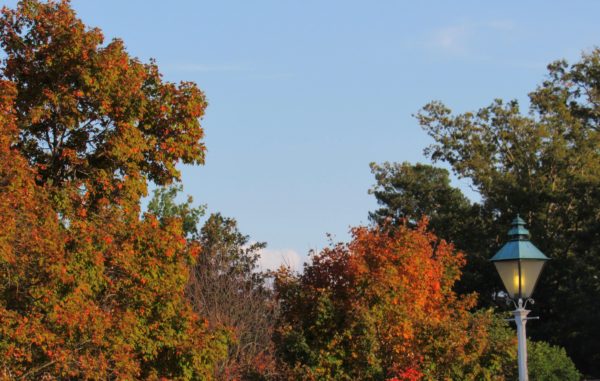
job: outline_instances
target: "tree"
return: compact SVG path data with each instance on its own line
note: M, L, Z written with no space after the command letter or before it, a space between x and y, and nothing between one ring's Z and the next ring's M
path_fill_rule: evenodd
M567 356L566 351L562 348L550 345L544 342L528 341L528 368L531 381L577 381L581 380L581 375L577 370L571 359Z
M251 243L249 237L240 233L235 219L224 217L217 213L210 216L201 229L199 241L202 248L202 253L192 271L187 291L188 296L199 314L206 317L209 327L230 331L232 339L229 343L227 357L217 365L215 377L221 380L247 379L252 375L274 373L273 354L271 339L275 309L270 288L266 284L267 274L259 271L257 263L261 250L266 247L266 243L259 242Z
M349 244L335 244L312 257L312 264L306 266L301 276L284 269L277 274L275 285L281 308L281 314L275 338L280 359L297 379L340 380L430 380L451 379L455 380L488 379L501 380L512 375L516 347L514 335L496 334L504 325L489 311L474 313L468 312L475 302L474 297L458 297L451 289L459 276L464 257L449 244L426 231L426 222L421 222L413 229L403 224L393 228L382 226L370 228L363 227L352 229L353 239Z
M409 163L386 163L379 165L371 162L371 170L377 182L369 192L374 195L381 208L369 215L372 221L379 224L391 223L396 225L404 222L417 221L425 217L429 220L429 227L438 237L452 242L456 247L467 255L467 261L463 269L463 275L456 283L455 290L461 294L468 294L474 292L483 292L484 297L479 299L479 305L488 307L494 305L489 295L498 286L496 272L489 262L490 243L487 239L493 226L489 226L491 220L479 203L473 203L464 196L461 190L450 185L449 172L445 169L419 163L413 165Z
M22 1L15 10L3 9L0 21L0 41L5 53L1 68L0 95L0 221L0 379L211 379L214 364L226 354L225 335L211 330L193 310L184 293L189 271L199 252L199 245L185 239L181 220L174 218L161 225L154 215L139 216L139 200L149 181L170 182L179 176L174 166L178 161L201 162L203 156L202 131L197 118L202 114L205 104L201 93L192 83L179 86L161 82L156 66L143 64L129 57L118 40L103 47L99 29L87 29L66 3Z
M117 202L131 201L135 204L146 191L147 180L163 185L180 177L175 163L202 164L204 159L203 131L198 124L206 106L205 97L193 82L185 82L178 85L163 82L157 67L153 62L145 64L127 54L122 41L116 39L104 46L100 29L89 29L77 18L68 1L41 3L36 0L25 0L20 2L15 10L4 8L0 22L0 42L5 54L2 65L2 78L13 83L17 90L14 106L19 135L16 145L37 172L39 184L53 184L55 192L61 187L78 190L79 199L91 207L105 199Z
M198 239L198 226L201 218L205 213L206 206L203 205L198 207L193 207L193 197L189 195L184 203L177 203L175 199L179 193L183 191L183 187L180 183L166 187L160 187L154 190L153 196L148 205L148 211L158 218L163 225L172 219L179 219L182 224L182 228L186 236L191 239Z
M58 217L47 189L35 183L35 172L18 151L11 147L18 129L11 121L11 100L4 104L0 153L0 212L3 229L0 235L0 320L0 378L43 379L47 377L74 378L151 378L162 376L185 379L209 374L213 363L220 355L219 343L193 313L182 294L186 280L185 273L195 251L182 238L178 224L171 224L161 229L152 217L143 222L128 219L111 208L91 219L73 216L67 225ZM3 81L2 99L7 100L14 87Z
M453 236L458 227L446 222L455 220L457 215L461 217L468 214L471 204L461 191L451 186L448 171L443 169L423 164L412 165L406 162L401 164L387 162L380 165L370 163L371 170L377 181L377 185L369 192L375 196L382 208L369 214L371 219L380 224L391 222L398 224L405 220L414 222L418 221L424 216L428 216L430 227L434 229L438 235L444 236L448 235Z
M445 161L459 177L469 179L481 197L481 202L471 206L478 213L453 216L440 207L417 213L416 219L422 214L444 215L448 217L447 224L456 226L457 231L446 231L446 237L467 253L467 276L461 284L463 292L477 291L487 295L502 287L497 276L491 274L491 266L485 263L506 239L506 230L511 219L518 213L527 221L535 244L552 259L542 275L536 291L536 307L543 319L531 326L529 331L534 337L564 346L579 368L591 375L600 376L600 329L597 322L600 317L600 307L596 301L600 286L600 280L596 275L600 270L600 123L599 96L600 50L596 49L571 66L560 60L548 66L548 78L530 96L530 111L526 114L521 112L518 102L495 100L492 104L477 111L456 115L440 102L429 103L416 117L435 142L426 152L433 161ZM468 226L481 244L472 243L461 231L461 226ZM410 176L409 171L398 171L386 176L380 187L397 176ZM409 195L403 198L419 198L419 192L402 185ZM392 214L400 207L380 198ZM417 189L430 189L431 185L422 179ZM387 199L393 198L396 191L392 189ZM490 283L489 279L496 279L496 285Z
M267 284L267 274L259 271L257 263L261 250L267 246L262 242L251 243L249 236L240 233L236 219L224 217L220 213L211 214L198 233L197 227L204 212L205 207L193 207L193 200L191 196L183 203L178 204L176 200L177 194L182 190L182 186L172 186L167 188L157 188L148 206L149 211L158 217L163 224L175 219L181 221L188 237L201 248L201 253L191 271L186 293L198 314L206 319L209 327L214 330L226 332L229 339L227 343L227 356L219 361L214 371L215 378L220 380L249 379L253 376L260 378L274 372L273 353L271 338L275 310L271 291Z

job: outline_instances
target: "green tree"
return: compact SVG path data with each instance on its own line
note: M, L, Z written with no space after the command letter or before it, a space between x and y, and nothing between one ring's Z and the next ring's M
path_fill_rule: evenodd
M153 196L148 205L148 211L159 218L162 224L166 223L171 219L176 218L180 220L182 224L182 228L187 237L197 239L199 234L198 227L201 217L204 216L206 208L204 205L196 207L193 206L193 197L189 195L184 203L176 203L177 194L183 191L183 185L179 184L175 184L167 187L158 187L153 192Z
M530 96L529 113L522 112L517 101L495 100L492 104L477 111L454 115L449 108L439 102L428 103L417 115L419 122L436 142L425 151L434 162L441 161L449 164L456 175L470 180L481 197L481 201L470 207L477 213L448 218L447 223L456 226L455 231L441 233L467 253L468 266L460 288L465 292L476 291L486 296L503 287L487 261L506 239L506 231L510 220L518 212L527 222L535 244L551 258L536 290L536 307L543 319L529 327L533 337L564 346L579 368L591 375L600 375L600 305L596 300L600 290L600 121L600 50L595 49L572 66L561 60L548 66L548 77ZM387 202L398 192L392 189L391 194L379 199L392 215L400 206ZM437 220L436 214L449 215L442 207L422 212L432 216L432 222ZM411 176L410 171L394 170L392 174L384 175L390 182L396 176ZM407 185L402 185L414 199L419 199L419 190L410 190ZM420 188L427 190L432 187L426 179L420 179ZM461 226L468 226L473 238L466 237Z
M471 204L461 191L451 186L448 171L443 169L423 164L412 165L406 162L401 164L387 162L380 165L374 163L370 164L371 170L377 181L377 185L370 191L376 198L382 208L370 214L370 218L381 225L390 218L395 225L405 220L410 222L418 221L424 216L428 216L430 226L439 236L453 236L458 226L446 223L468 214Z
M529 376L531 381L580 381L581 375L577 370L572 360L567 355L565 350L560 347L550 345L545 342L528 341L528 364Z

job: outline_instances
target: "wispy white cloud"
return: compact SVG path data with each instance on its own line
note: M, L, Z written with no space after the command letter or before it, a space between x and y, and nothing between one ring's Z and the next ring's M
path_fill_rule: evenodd
M301 271L304 260L302 256L296 251L292 249L262 249L258 263L261 270L277 270L281 265L288 266L295 271Z
M458 53L465 51L470 32L470 28L464 25L459 25L457 26L452 26L439 29L435 31L432 37L431 42L433 46L449 52Z
M491 21L476 23L465 23L443 27L433 31L430 36L428 43L429 46L448 53L459 54L468 54L472 42L478 35L487 31L506 32L514 31L516 27L514 23L510 20L491 20Z
M475 23L466 23L440 28L434 31L430 34L426 44L427 47L448 55L454 56L473 61L489 62L493 61L497 65L504 65L504 66L530 70L543 70L547 64L541 61L530 60L520 57L512 57L502 56L498 57L490 56L485 48L489 42L489 38L516 32L518 27L512 20L492 20L490 21Z

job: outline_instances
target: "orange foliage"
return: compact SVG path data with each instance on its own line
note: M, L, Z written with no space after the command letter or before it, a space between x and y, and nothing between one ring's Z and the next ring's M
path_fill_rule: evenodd
M183 295L189 265L192 261L190 250L177 223L160 229L151 216L145 221L129 218L117 207L107 208L90 219L80 214L60 218L54 209L47 190L34 182L34 174L27 162L11 145L15 137L9 134L15 127L10 111L2 113L0 143L0 292L0 379L41 379L45 376L82 379L115 378L119 379L152 378L161 374L173 379L208 376L214 359L220 354L213 337L195 315ZM4 112L12 87L4 81L1 85Z
M276 339L282 360L303 377L319 379L410 380L431 379L476 379L485 372L486 363L483 359L492 348L487 330L492 325L489 313L473 314L468 310L474 305L475 297L458 298L451 288L460 276L460 268L464 263L463 255L455 251L451 245L427 231L427 221L421 221L417 227L360 227L352 230L353 240L348 244L338 244L325 249L312 257L312 264L305 267L304 275L295 276L286 270L279 271L276 286L282 308L282 314ZM497 345L507 348L512 344L505 340ZM468 335L469 330L477 335Z
M99 30L86 28L67 3L27 1L20 2L16 10L3 9L0 19L0 42L6 54L0 82L0 295L0 379L123 379L210 379L213 364L225 353L224 336L207 331L206 324L197 317L184 295L188 271L199 249L184 239L180 220L161 226L153 216L139 217L139 201L150 179L162 184L177 179L176 162L202 163L204 150L199 119L206 105L202 93L192 84L163 84L155 64L144 64L128 56L120 40L101 47L102 35ZM167 150L157 148L165 143Z
M13 10L4 7L0 21L0 41L7 58L1 74L15 85L16 123L20 131L18 147L29 163L37 168L37 181L78 191L64 193L91 208L110 202L136 204L146 192L148 179L162 185L179 178L176 163L203 164L205 148L202 140L204 132L199 123L207 104L203 93L191 82L176 84L164 82L154 62L145 64L127 54L122 40L115 39L104 46L102 32L96 28L88 28L77 18L68 1L41 3L36 0L24 0Z

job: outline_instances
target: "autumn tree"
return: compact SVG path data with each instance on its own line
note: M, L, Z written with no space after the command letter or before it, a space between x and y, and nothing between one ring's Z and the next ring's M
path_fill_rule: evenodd
M163 82L155 64L144 64L128 55L119 39L104 45L100 30L87 28L76 16L67 1L42 3L30 0L20 2L15 10L4 8L0 20L0 43L4 51L0 72L0 223L0 377L7 379L211 379L214 364L226 354L226 336L209 328L184 296L189 271L200 251L199 246L185 238L181 219L174 218L161 224L154 215L139 216L139 202L150 180L160 185L178 179L177 162L202 163L204 158L203 131L199 123L206 104L202 93L193 83L174 84Z
M549 65L547 78L538 88L529 94L530 104L528 112L523 112L518 102L497 100L479 110L456 115L441 102L431 102L416 117L435 142L426 152L432 160L448 163L457 176L470 180L482 200L463 209L460 202L445 198L444 194L457 194L458 190L449 188L446 177L435 180L442 193L433 196L438 201L447 200L449 204L434 203L422 210L412 208L411 202L433 189L430 179L418 177L411 168L374 167L377 178L376 195L384 211L376 213L383 215L411 213L409 217L417 219L424 215L430 215L435 229L467 254L466 277L460 284L462 292L477 291L483 295L482 300L502 286L487 261L504 241L506 227L517 212L525 219L537 246L552 259L542 275L536 291L536 307L543 319L531 325L528 332L537 337L564 346L580 368L590 375L600 376L600 350L600 306L596 301L600 287L600 222L600 86L600 50L595 49L571 65L561 60ZM464 226L480 241L476 242L465 233ZM437 225L437 221L443 221L449 228ZM398 185L396 190L390 184Z
M462 276L455 285L455 290L461 294L478 293L482 296L478 300L480 306L490 306L495 305L490 295L498 286L496 271L489 261L490 242L482 237L489 237L491 229L497 230L489 213L478 203L474 203L464 196L461 190L451 185L448 170L427 164L393 163L386 162L381 164L371 163L371 170L375 177L377 183L368 191L375 196L380 208L368 215L373 222L380 224L389 223L395 225L419 220L425 217L429 220L429 227L438 237L452 242L457 248L465 253L467 259Z
M50 184L56 189L77 190L78 200L91 209L106 199L112 202L137 201L146 191L147 180L163 185L179 178L176 163L202 164L204 159L203 131L198 122L207 105L203 93L191 82L176 84L163 82L157 66L153 62L143 63L127 54L122 40L115 39L104 46L102 32L96 28L88 28L78 19L67 1L42 3L35 0L23 0L15 10L4 8L0 22L0 42L5 54L2 65L2 78L13 83L17 90L14 107L19 134L15 145L36 170L38 184Z
M510 379L515 351L515 335L496 334L507 329L489 312L470 313L468 309L476 303L473 297L458 297L452 289L460 274L463 257L453 247L426 230L426 222L420 221L414 229L405 225L355 228L352 232L353 238L349 244L335 244L313 256L311 265L305 265L304 274L296 275L287 270L279 271L275 285L282 309L275 337L280 358L296 379L334 380L435 380Z
M127 222L116 218L115 212L95 216L94 220L72 219L68 229L61 225L48 193L35 182L22 157L17 154L10 156L2 155L2 181L0 205L3 226L0 251L0 289L2 297L0 303L0 376L9 379L75 378L80 379L114 378L119 379L154 379L160 376L176 379L189 379L210 376L212 365L223 354L224 344L219 349L219 337L215 337L193 312L182 293L187 280L186 273L193 254L182 238L180 227L174 223L161 229L155 219L149 218L144 222Z

